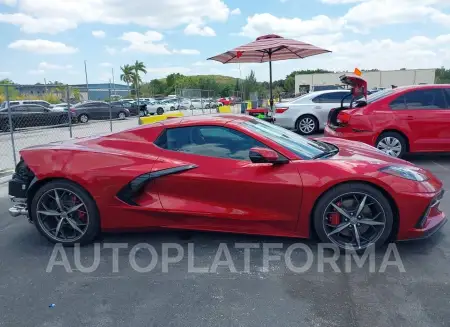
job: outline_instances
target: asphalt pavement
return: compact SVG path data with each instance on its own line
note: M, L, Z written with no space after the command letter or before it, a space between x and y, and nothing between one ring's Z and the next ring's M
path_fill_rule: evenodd
M243 326L247 327L280 326L337 327L382 326L428 327L449 326L450 316L449 304L450 294L450 223L428 240L398 243L397 248L405 272L397 264L381 270L385 258L386 248L375 253L375 271L366 263L359 269L356 264L347 269L346 256L340 256L336 262L340 272L327 265L323 271L319 267L317 258L320 254L316 242L283 238L212 233L159 232L108 234L103 235L98 244L100 253L98 268L89 273L79 269L76 252L81 263L86 267L94 263L95 245L84 247L78 252L74 249L66 249L67 263L72 272L67 272L64 266L53 266L52 272L46 272L54 249L24 218L12 218L6 213L9 206L6 184L0 186L0 326L68 327L91 326L140 326L144 327L189 326ZM141 243L152 245L162 258L162 243L179 243L185 252L189 251L189 242L194 246L194 267L211 267L221 243L225 243L236 270L223 266L206 273L191 272L188 255L183 256L180 262L170 264L166 273L160 259L156 263L150 272L137 272L130 263L129 258L132 251L136 262L141 268L152 262L153 255ZM305 272L290 271L284 260L271 262L268 268L264 263L263 244L283 243L283 249L270 250L270 254L283 256L290 245L299 242L310 248L314 256L314 264ZM450 156L415 156L408 159L432 171L443 180L446 186L450 187ZM251 250L250 266L245 267L244 250L235 248L235 243L249 243L260 248ZM118 251L118 266L115 273L113 268L115 260L112 249L104 249L104 245L123 243L127 248ZM295 267L303 266L307 260L306 252L297 251L290 256ZM450 200L448 192L440 206L450 214ZM65 262L59 252L58 261ZM220 260L227 260L226 253Z

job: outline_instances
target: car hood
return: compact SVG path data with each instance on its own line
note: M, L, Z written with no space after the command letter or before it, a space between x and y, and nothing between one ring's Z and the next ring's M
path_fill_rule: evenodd
M325 160L336 165L338 165L347 170L351 168L352 171L374 176L373 174L381 168L392 165L405 166L427 177L427 185L433 185L429 188L434 190L442 188L442 182L429 171L402 159L392 157L369 145L359 142L342 139L327 137L317 139L323 142L335 145L339 148L338 154Z

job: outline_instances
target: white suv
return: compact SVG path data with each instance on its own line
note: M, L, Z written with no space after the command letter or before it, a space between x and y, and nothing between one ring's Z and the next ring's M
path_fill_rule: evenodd
M347 97L343 104L348 104L351 99L349 90L340 89L342 90L332 90L312 92L299 97L288 102L276 104L275 123L276 124L285 128L295 130L304 135L310 135L316 133L320 130L325 128L329 112L333 108L339 107L342 100L346 95Z
M10 106L20 105L27 104L39 105L45 107L45 108L49 108L53 107L53 105L46 101L40 100L10 100L9 102ZM5 101L1 104L0 108L6 108L6 101Z

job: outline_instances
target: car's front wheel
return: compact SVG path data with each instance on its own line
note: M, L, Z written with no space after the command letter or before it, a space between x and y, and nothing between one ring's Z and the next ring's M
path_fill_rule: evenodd
M86 123L90 120L89 119L88 115L84 114L81 114L78 119L80 123Z
M380 150L391 156L395 157L400 158L406 153L407 149L407 143L404 137L398 133L394 132L385 132L380 135L377 140L375 146Z
M160 107L161 108L157 108L157 113L158 115L162 115L164 113L164 109Z
M319 123L317 119L314 116L310 115L304 115L299 118L296 123L296 129L300 134L307 135L311 135L315 133L319 130Z
M392 231L394 219L392 207L384 194L372 186L360 183L350 183L337 186L326 192L320 199L317 204L313 213L313 217L315 230L321 241L327 243L333 243L341 249L348 249L360 251L365 249L372 245L378 247L384 244L389 237Z
M66 180L56 180L45 184L35 193L32 199L30 209L30 216L39 232L51 242L70 246L77 243L84 244L92 242L98 234L100 230L100 217L95 202L91 197L81 186Z
M126 119L126 113L124 112L119 112L118 116L118 120L119 119L123 120Z

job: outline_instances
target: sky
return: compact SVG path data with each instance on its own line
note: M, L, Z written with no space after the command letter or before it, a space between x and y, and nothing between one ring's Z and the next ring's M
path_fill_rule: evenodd
M56 80L67 84L85 83L84 64L86 60L89 83L108 82L113 79L119 83L120 66L142 60L149 71L142 79L148 81L176 72L187 75L208 74L219 74L243 78L253 69L259 82L269 80L268 64L221 64L205 59L254 40L258 36L271 33L306 42L328 49L333 52L299 60L280 61L273 64L273 80L281 79L294 70L322 68L337 71L352 70L356 67L363 69L438 68L442 66L450 68L450 0L188 0L0 0L0 79L8 78L17 83L33 83Z

